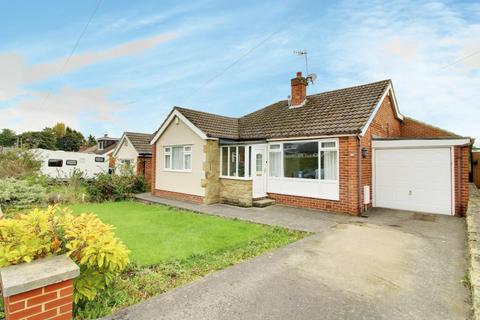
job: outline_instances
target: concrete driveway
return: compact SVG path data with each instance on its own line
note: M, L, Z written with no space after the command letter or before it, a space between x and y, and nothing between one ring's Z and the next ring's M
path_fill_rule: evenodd
M110 319L445 319L466 319L468 315L468 292L461 282L465 273L465 227L463 219L380 209L370 210L370 218L355 218L277 206L266 209L251 209L265 217L271 216L273 220L285 220L294 210L298 212L295 223L303 225L316 221L315 234L293 244L234 266L116 313ZM245 211L238 210L238 215L245 215Z

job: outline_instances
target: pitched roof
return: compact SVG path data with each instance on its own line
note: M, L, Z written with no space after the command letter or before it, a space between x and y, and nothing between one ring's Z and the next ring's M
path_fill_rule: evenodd
M191 122L209 137L241 140L295 137L318 135L351 134L360 133L362 129L367 123L376 106L391 83L390 79L376 82L307 96L306 102L302 107L290 108L287 100L279 101L264 108L239 118L227 117L180 107L174 107Z
M176 109L198 128L205 133L208 137L224 138L229 139L239 139L239 120L236 118L223 116L189 109L181 107L176 107L173 109Z
M153 134L140 133L134 132L124 132L125 136L127 136L131 143L138 153L139 154L152 154L152 147L150 144L151 139L152 141L153 135Z

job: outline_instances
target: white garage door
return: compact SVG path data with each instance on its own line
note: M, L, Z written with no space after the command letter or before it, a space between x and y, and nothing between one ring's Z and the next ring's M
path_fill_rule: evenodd
M451 152L450 148L423 148L419 149L375 149L375 183L374 188L375 206L380 207L452 215L452 187Z

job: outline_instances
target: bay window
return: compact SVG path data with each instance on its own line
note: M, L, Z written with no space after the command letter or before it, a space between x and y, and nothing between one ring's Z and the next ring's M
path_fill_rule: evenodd
M164 167L166 170L181 171L190 171L191 167L192 147L190 146L170 146L168 147L164 147Z
M275 177L326 180L334 181L338 179L338 141L323 141L311 141L289 142L270 144L268 149L269 153L269 177Z
M244 146L221 146L221 176L226 177L238 177L242 178L246 177L247 169L247 164L246 159L249 157L245 154L249 150Z

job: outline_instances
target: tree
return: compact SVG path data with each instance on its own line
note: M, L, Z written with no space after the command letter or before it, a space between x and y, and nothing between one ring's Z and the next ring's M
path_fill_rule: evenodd
M0 146L9 147L10 147L14 146L17 140L17 136L14 131L6 128L4 130L3 128L0 134Z
M65 135L61 138L57 140L57 145L58 149L66 151L79 151L80 147L85 144L85 139L82 133L70 128L71 127L66 127Z
M57 139L60 139L64 137L66 133L66 127L64 123L58 122L60 123L55 124L52 128L52 129L54 132Z
M86 142L86 146L89 147L95 146L97 143L96 138L91 134L89 134L89 135Z
M28 148L39 148L51 150L56 150L57 140L54 131L50 128L46 128L41 131L32 131L21 133L20 137L22 145Z

